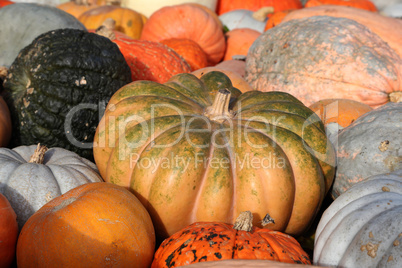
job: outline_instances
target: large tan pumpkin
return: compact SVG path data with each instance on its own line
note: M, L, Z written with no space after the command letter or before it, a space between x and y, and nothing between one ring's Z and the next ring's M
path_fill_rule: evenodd
M233 86L229 78L220 71L206 73L198 80L195 75L184 73L173 76L168 82L161 84L150 81L135 81L121 88L110 100L97 129L94 145L94 155L96 163L104 179L131 189L149 210L159 237L166 237L196 221L216 221L232 223L240 212L253 207L255 226L261 226L261 221L267 213L274 219L266 228L297 235L306 230L317 212L331 184L334 173L334 151L325 134L323 125L316 114L291 95L281 92L270 92L250 91L243 94Z
M315 16L325 16L340 17L352 19L366 26L373 32L379 36L402 57L402 20L385 16L378 13L358 8L336 5L323 5L325 6L310 7L296 10L288 14L282 21L282 23L295 19L297 19Z
M386 42L364 25L350 19L325 16L316 16L286 21L267 31L258 38L250 48L246 61L246 79L254 89L265 91L285 91L295 96L308 106L322 99L333 98L339 98L350 99L362 102L374 108L391 101L396 102L402 101L402 59Z

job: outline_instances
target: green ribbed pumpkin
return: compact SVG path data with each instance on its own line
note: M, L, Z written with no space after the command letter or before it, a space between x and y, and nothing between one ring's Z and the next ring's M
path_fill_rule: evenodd
M333 147L327 141L322 123L310 109L288 93L251 91L242 94L222 72L212 71L199 78L191 74L177 74L164 84L148 81L136 81L123 87L113 95L99 124L94 139L94 158L101 174L105 180L131 189L149 211L159 237L166 237L197 221L218 221L232 224L239 213L250 208L255 212L253 225L261 227L261 219L268 213L273 220L265 227L297 235L305 231L316 214L333 180L335 159Z
M13 125L13 137L12 146L27 145L40 143L49 147L61 147L76 153L93 161L92 148L93 137L98 123L100 119L98 115L102 113L102 107L119 88L131 81L130 69L116 44L106 38L93 33L75 29L61 29L47 32L39 36L29 45L23 49L11 66L4 82L5 99L10 108Z

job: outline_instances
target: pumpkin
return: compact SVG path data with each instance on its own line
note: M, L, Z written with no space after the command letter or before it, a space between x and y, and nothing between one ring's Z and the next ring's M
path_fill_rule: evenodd
M56 147L48 149L45 145L32 145L28 146L20 146L12 149L6 148L0 148L0 191L10 202L17 215L18 226L21 228L31 215L52 199L80 185L93 182L98 182L103 181L95 164L85 159L70 151Z
M355 184L335 200L324 213L321 218L316 230L314 253L314 264L335 267L401 267L402 261L402 235L401 231L402 215L402 168L398 171L371 176L362 181Z
M18 226L16 218L17 216L6 197L0 193L0 267L11 267L12 264L15 258L15 251L17 242L18 232Z
M322 123L314 113L295 98L287 93L251 91L242 94L223 72L214 71L204 74L199 80L195 75L184 73L173 76L168 82L161 84L151 81L135 81L123 87L113 95L98 126L94 141L94 153L95 161L103 178L108 181L131 189L150 212L158 237L165 238L192 223L198 221L215 221L234 223L235 215L252 206L255 212L254 225L260 226L259 222L268 212L274 220L267 228L297 235L303 232L310 224L332 182L335 162L333 147L327 141Z
M271 7L264 7L256 11L252 11L245 9L238 9L231 11L225 13L219 16L219 18L224 26L230 31L231 30L241 28L247 28L252 29L261 33L264 31L265 23L266 23L268 14L273 13L274 9Z
M172 76L179 73L187 73L191 71L191 66L175 51L162 43L144 40L136 40L129 37L124 34L117 31L111 31L110 25L96 29L96 33L100 35L106 36L115 43L116 43L126 60L131 70L131 78L133 81L140 80L145 80L154 81L162 83L166 82Z
M315 112L319 116L321 120L324 124L326 126L331 123L336 123L344 128L348 126L352 123L358 118L369 111L374 109L363 103L352 100L346 99L323 99L309 106L309 108Z
M121 32L134 39L139 39L144 26L143 19L140 13L136 11L131 9L118 6L110 5L103 5L89 10L81 14L78 18L85 26L88 29L97 29L108 17L114 20L116 24L115 27L116 30Z
M381 11L381 14L389 17L398 18L398 19L402 18L402 3L398 3L396 4L390 5L385 8Z
M239 29L234 29L225 33L226 43L226 49L225 54L223 60L229 60L233 58L233 56L241 55L246 56L248 52L249 48L252 44L261 34L261 33L255 30L248 28L237 28Z
M266 91L284 91L292 94L308 106L320 100L328 97L350 99L364 103L374 108L389 102L397 102L402 100L402 60L396 52L383 40L363 25L351 19L326 16L317 16L287 21L278 25L262 34L253 44L250 48L246 60L246 80L254 89ZM287 17L297 11L290 13Z
M233 59L227 60L221 61L221 62L214 66L212 66L218 68L224 72L229 76L231 76L229 74L224 71L228 71L233 72L239 75L244 79L245 75L245 61L246 57L239 56L235 56L231 58Z
M288 9L290 10L286 10L275 12L270 16L269 17L265 24L264 28L264 32L272 28L281 23L284 18L285 17L291 12L297 10L295 9Z
M0 9L0 36L4 37L0 39L0 66L4 66L9 67L18 55L21 49L27 46L39 35L48 31L61 28L69 28L85 30L84 25L71 15L55 7L48 6L32 3L17 3L5 6Z
M187 3L202 5L215 12L217 3L217 0L145 0L147 1L141 0L121 0L121 6L124 7L130 8L139 12L140 12L146 16L149 17L155 12L164 7L169 6L182 4Z
M200 222L194 223L165 239L156 252L154 258L151 268L160 268L177 267L194 263L234 259L248 259L271 260L288 263L296 263L311 264L309 257L294 238L284 233L256 227L253 226L253 214L249 211L245 211L240 214L233 225L219 222Z
M217 11L218 15L231 11L238 9L244 9L248 10L255 11L259 10L260 8L269 6L274 8L275 12L290 9L297 9L302 8L302 4L300 0L251 0L247 1L239 0L218 0L218 4Z
M6 103L0 95L0 147L6 147L8 144L10 140L12 131L12 126L10 114L8 107Z
M13 128L12 147L42 143L49 147L61 147L75 152L89 160L93 160L92 149L93 136L103 110L102 105L105 105L111 96L117 89L131 81L130 69L116 44L109 40L96 34L76 29L60 29L45 33L39 36L28 46L23 49L10 68L8 75L4 82L4 89L5 99L10 109Z
M337 137L335 145L337 149L337 171L332 190L332 196L336 198L343 193L354 184L370 176L378 174L390 172L402 168L402 157L400 153L400 149L402 145L402 103L390 103L366 113L360 117L350 125L342 130Z
M104 182L99 182L79 186L52 200L35 213L27 222L20 233L17 246L17 262L19 267L48 267L56 264L60 267L149 267L152 261L155 245L155 234L149 214L134 195L122 187Z
M221 72L228 76L228 77L231 81L233 86L238 89L243 93L248 91L252 91L253 89L244 79L241 75L234 71L216 66L212 66L208 67L202 68L192 72L192 74L196 76L199 79L204 75L210 72L217 71Z
M216 261L200 262L192 264L185 268L214 268L218 267L223 268L241 267L262 268L273 268L280 267L278 268L284 267L295 268L312 267L319 268L319 266L303 264L286 263L282 262L266 260L254 260L236 259L231 260L224 260Z
M379 11L382 11L388 7L392 6L396 4L400 3L400 0L371 0L376 6Z
M384 16L377 13L357 8L335 5L324 5L320 6L300 9L287 15L282 21L285 22L296 19L314 16L326 16L347 18L354 20L370 29L373 32L379 36L392 48L396 51L398 55L402 58L402 48L400 40L402 40L402 20L397 20L399 19Z
M106 4L106 1L83 0L71 0L62 3L56 6L58 8L72 15L78 19L81 14L87 11L100 5Z
M211 14L198 6L190 4L182 4L180 5L166 6L153 13L145 24L140 39L158 42L165 39L176 38L181 38L190 39L199 44L207 55L209 64L214 65L221 61L224 55L226 45L222 27ZM202 34L200 34L200 30L202 30Z
M373 2L369 0L308 0L305 4L305 8L318 6L325 5L338 5L351 7L364 9L370 11L375 12L378 10L377 9Z
M7 0L0 0L0 8L11 4L14 4L15 2Z
M203 49L194 41L190 39L171 38L171 39L162 40L159 42L169 47L175 51L181 56L183 57L186 62L190 65L192 72L198 69L203 68L208 66L208 61L207 56Z

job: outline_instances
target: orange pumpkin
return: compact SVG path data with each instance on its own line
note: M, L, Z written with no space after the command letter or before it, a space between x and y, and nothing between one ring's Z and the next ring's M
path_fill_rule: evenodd
M266 22L264 30L265 31L274 27L280 23L281 23L285 16L289 15L288 14L297 9L290 9L286 10L275 12L270 16Z
M373 32L379 36L392 48L398 53L402 59L402 47L401 43L402 37L402 20L381 15L377 13L358 8L336 5L324 5L320 6L300 9L290 13L284 18L282 22L286 22L291 20L315 16L326 16L346 18L354 20L362 24L367 27Z
M16 3L15 2L7 0L0 0L0 8L5 6L8 5Z
M246 0L248 1L240 0L218 0L217 13L219 15L233 10L240 9L244 9L254 11L256 11L263 7L269 6L274 7L275 12L290 9L297 9L302 8L302 4L300 0Z
M11 138L12 128L10 113L8 107L6 103L0 95L0 147L4 147L8 145Z
M84 0L69 0L71 1L61 3L56 7L72 15L77 18L83 13L89 10L98 6L99 5L105 4L104 1Z
M6 197L0 192L0 266L5 268L10 267L15 258L15 253L17 241L18 233L18 225L16 219L17 216Z
M246 56L250 47L253 43L261 34L260 32L249 28L236 28L225 33L226 41L226 49L225 54L223 60L228 60L232 59L236 55L241 55Z
M156 252L151 268L170 268L177 267L194 263L234 259L248 259L271 260L288 263L295 263L311 264L309 257L294 238L281 232L255 227L252 225L253 217L251 211L241 212L233 225L219 222L200 222L194 223L172 235L163 242Z
M140 39L158 42L165 39L176 38L181 38L190 39L199 44L207 55L209 64L214 65L221 61L224 55L226 44L223 32L222 27L210 13L199 7L193 4L182 4L180 5L166 6L153 13L145 24Z
M194 41L189 39L170 38L172 39L168 39L162 40L159 42L171 48L184 58L184 60L190 65L192 72L198 69L203 68L208 66L208 61L207 56L203 49Z
M131 9L117 6L110 5L98 6L100 7L93 8L81 14L78 18L84 25L88 29L96 29L102 25L104 21L108 18L115 20L115 28L116 30L125 34L130 37L135 39L139 39L144 25L144 20L143 16L139 13Z
M151 264L155 246L155 235L151 219L147 211L133 194L122 187L110 183L100 182L81 185L60 196L53 199L31 216L22 229L17 244L17 262L19 267L51 267L56 264L60 267L147 267Z
M323 5L338 5L351 7L363 9L370 11L376 12L377 10L376 6L375 5L372 1L368 0L308 0L305 5L305 8L310 7L320 6Z
M339 124L343 128L348 126L352 123L358 118L362 115L374 109L364 103L348 99L323 99L309 106L309 108L315 112L321 119L325 126L331 123L335 123Z
M130 68L132 77L132 81L141 80L146 80L164 83L174 75L180 73L187 73L191 72L191 67L182 57L172 49L165 45L158 42L143 40L135 40L118 31L112 31L106 27L101 27L96 31L98 34L105 35L118 45L119 48L126 60Z

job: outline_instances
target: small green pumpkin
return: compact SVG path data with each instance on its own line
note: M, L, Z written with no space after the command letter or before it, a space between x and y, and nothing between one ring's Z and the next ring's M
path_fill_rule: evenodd
M131 74L130 69L117 45L108 39L97 34L75 29L60 29L45 33L39 36L28 46L23 49L11 66L4 82L4 89L5 99L10 109L13 126L13 133L12 147L41 143L51 147L61 147L77 153L82 156L92 160L92 142L102 109L114 92L131 81Z

